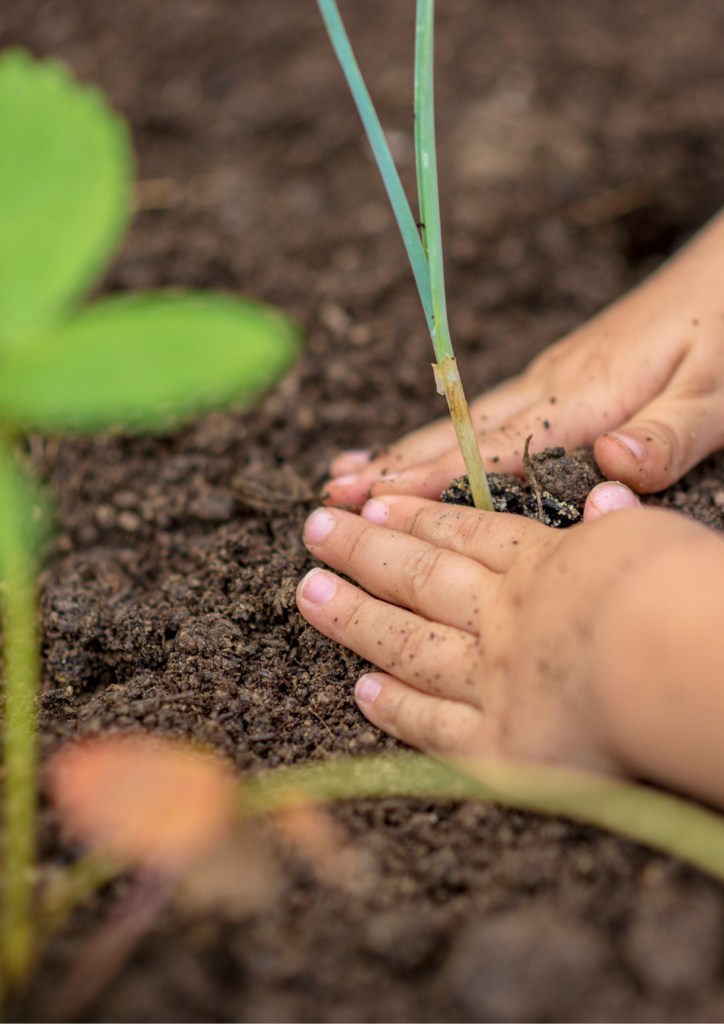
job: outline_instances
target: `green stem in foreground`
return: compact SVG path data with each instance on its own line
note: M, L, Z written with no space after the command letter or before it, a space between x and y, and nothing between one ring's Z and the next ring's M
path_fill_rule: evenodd
M453 352L448 320L445 289L435 132L434 95L434 0L417 0L415 66L415 141L421 217L423 224L423 241L429 265L434 321L433 342L439 370L436 374L437 387L446 397L467 471L475 506L492 512L493 504L476 437Z
M34 702L39 676L36 581L28 520L32 512L20 475L6 440L0 447L0 493L3 497L0 512L0 574L2 581L0 608L2 615L4 699L4 841L1 931L3 980L9 988L23 982L32 963L34 940L32 906L34 884L33 873L36 849L36 743Z
M724 816L689 800L636 783L552 765L508 761L476 760L443 763L419 754L358 756L337 762L273 770L244 781L239 788L239 810L244 815L263 814L303 801L327 801L399 797L461 801L484 800L523 810L568 818L619 834L678 858L724 881Z

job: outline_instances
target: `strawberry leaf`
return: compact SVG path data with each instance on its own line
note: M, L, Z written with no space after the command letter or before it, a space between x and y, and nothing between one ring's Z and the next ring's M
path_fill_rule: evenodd
M153 293L102 300L51 328L35 333L28 346L8 353L0 377L0 417L34 429L92 431L113 428L149 429L171 425L181 418L224 403L245 401L276 381L299 353L300 336L296 325L276 311L252 300L202 293L179 295Z
M65 66L53 61L38 62L21 50L8 50L0 59L0 344L23 344L26 330L46 322L68 307L96 280L124 234L130 210L132 158L127 130L122 119L111 110L98 89L76 83Z

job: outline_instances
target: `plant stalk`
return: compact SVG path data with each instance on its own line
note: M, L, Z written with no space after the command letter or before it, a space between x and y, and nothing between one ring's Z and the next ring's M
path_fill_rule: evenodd
M436 150L434 103L434 0L417 0L415 63L415 141L423 243L429 263L434 322L433 341L438 367L435 374L437 387L446 397L465 465L475 506L493 512L493 502L454 354L450 335L446 303Z
M488 759L437 761L420 754L359 756L331 763L279 768L245 780L238 790L238 805L241 815L265 814L304 801L320 801L404 797L418 799L483 800L514 808L566 818L613 832L678 858L724 881L724 816L694 802L641 784L555 765Z
M18 472L7 443L0 446L0 477L4 508L0 517L0 567L2 578L0 605L4 641L2 658L4 683L4 860L1 931L3 980L6 988L15 988L24 981L32 964L34 945L34 933L32 908L34 884L33 872L36 852L36 744L34 700L39 676L36 582L28 526L23 520L28 512L23 496Z
M432 364L438 393L445 395L466 469L475 507L487 511L495 511L487 477L484 470L475 432L455 359L446 356L440 364Z

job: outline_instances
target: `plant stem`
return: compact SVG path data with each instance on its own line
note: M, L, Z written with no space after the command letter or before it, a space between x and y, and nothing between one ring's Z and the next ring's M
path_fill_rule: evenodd
M423 145L422 119L419 115L418 104L424 88L423 81L425 73L424 58L424 49L421 43L421 37L422 27L420 21L420 11L418 6L416 22L415 62L414 75L414 93L415 99L414 122L414 141L418 195L418 204L420 219L419 228L425 257L429 264L425 200L424 174L422 161ZM434 338L434 322L432 334Z
M36 583L27 518L31 514L19 473L7 444L0 443L0 492L3 506L0 515L0 571L2 578L0 601L3 631L3 659L5 728L4 733L4 873L2 901L2 967L6 986L15 987L24 980L32 962L34 939L32 908L36 838L36 749L34 700L39 676Z
M724 816L694 802L644 785L560 766L490 759L440 762L419 754L359 756L331 763L279 768L243 781L238 790L238 805L241 815L265 814L304 801L379 799L394 797L451 800L483 800L514 808L567 818L616 833L678 858L724 881Z
M434 319L433 342L439 370L436 374L438 389L446 396L465 464L475 506L492 512L493 503L453 351L449 328L446 303L436 151L434 101L434 0L417 0L415 66L415 140L421 220L424 225L423 243L428 257Z

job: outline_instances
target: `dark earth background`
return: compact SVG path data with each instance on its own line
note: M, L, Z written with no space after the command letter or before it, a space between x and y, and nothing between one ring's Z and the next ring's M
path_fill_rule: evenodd
M30 440L29 453L57 497L59 529L43 580L44 650L43 745L46 752L74 734L134 728L195 737L225 752L242 771L396 747L363 719L349 697L361 661L309 629L294 609L294 587L310 563L298 537L331 455L341 449L385 442L445 411L430 374L431 349L406 257L313 0L7 0L0 9L0 43L66 59L82 79L97 82L131 122L139 162L138 216L101 288L210 287L245 293L278 305L301 322L310 344L294 373L253 412L218 412L169 437ZM292 865L274 904L258 913L167 911L87 1017L103 1021L723 1020L724 1016L724 906L722 886L671 859L593 829L484 805L391 800L350 803L335 814L378 865L376 885L345 892ZM439 146L451 321L462 374L470 395L492 385L641 279L724 203L724 4L706 0L439 0L437 48ZM406 182L411 185L413 0L346 0L341 6ZM722 527L724 461L713 458L660 500ZM33 1005L47 999L109 901L102 895L53 942L34 982ZM59 855L52 818L44 812L45 856Z

